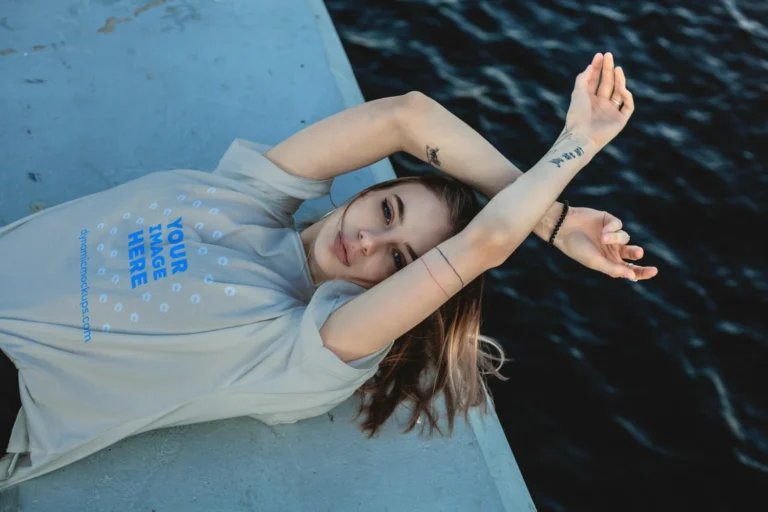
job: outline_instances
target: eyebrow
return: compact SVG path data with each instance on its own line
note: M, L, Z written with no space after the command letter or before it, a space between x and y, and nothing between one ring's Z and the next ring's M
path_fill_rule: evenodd
M393 194L396 200L398 211L399 224L402 226L405 220L405 207L404 203L401 198L398 194ZM404 244L409 253L412 261L418 260L418 256L411 246L407 243Z

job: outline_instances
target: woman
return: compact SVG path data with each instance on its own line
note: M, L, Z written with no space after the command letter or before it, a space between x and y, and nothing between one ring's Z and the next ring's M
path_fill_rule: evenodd
M612 276L646 280L656 274L656 268L624 265L624 259L639 260L641 248L628 246L620 220L597 210L571 208L559 226L564 208L554 201L575 174L624 127L635 106L620 68L614 68L611 54L598 54L576 81L565 128L547 155L523 176L480 136L422 93L410 93L357 106L310 126L271 149L237 139L213 173L187 170L155 172L112 189L71 201L20 220L0 230L0 267L5 291L0 295L0 346L8 358L4 370L11 392L5 415L7 429L14 428L2 460L0 489L74 462L127 436L161 427L249 415L271 425L321 415L358 391L370 399L360 410L368 412L363 428L372 436L406 397L415 405L409 431L423 412L432 427L437 427L432 403L441 391L445 397L450 428L457 412L485 403L482 373L499 374L494 361L504 361L499 345L478 335L482 272L502 264L532 230L587 266ZM370 164L402 149L428 162L493 199L480 210L468 186L440 177L394 180L367 189L299 234L291 217L303 200L328 194L333 177ZM493 344L501 354L500 359L482 349L479 340Z

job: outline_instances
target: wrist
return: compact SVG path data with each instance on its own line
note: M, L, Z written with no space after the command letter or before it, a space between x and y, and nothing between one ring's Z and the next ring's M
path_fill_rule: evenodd
M533 231L537 236L543 240L548 241L562 213L564 207L563 203L556 201L548 210L536 226Z
M605 146L592 136L590 131L579 126L572 126L570 127L566 125L556 141L553 145L551 151L555 149L559 144L566 142L579 147L583 150L588 162Z

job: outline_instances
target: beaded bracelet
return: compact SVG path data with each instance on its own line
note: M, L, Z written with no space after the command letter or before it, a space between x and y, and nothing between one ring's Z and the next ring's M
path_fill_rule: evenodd
M569 208L569 201L565 199L563 210L559 220L553 231L553 232L548 242L550 246L554 247L553 242L558 231L563 222Z

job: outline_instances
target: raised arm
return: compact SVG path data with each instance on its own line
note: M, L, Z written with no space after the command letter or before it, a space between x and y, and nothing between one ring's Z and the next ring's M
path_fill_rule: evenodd
M399 126L403 135L402 150L472 187L490 199L511 183L524 174L487 140L463 121L436 101L416 90L405 95L408 99L408 107L400 110ZM562 203L554 201L532 230L541 239L548 239L562 211Z
M441 171L471 186L490 199L523 173L479 134L446 109L420 92L413 91L406 94L373 100L342 111L312 124L273 147L264 156L289 173L311 179L327 179L368 166L399 151L404 151L431 164ZM554 203L532 230L542 239L548 238L562 210L561 203ZM427 138L440 146L430 147Z
M587 87L593 68L589 66L577 79L566 122L566 128L552 148L534 167L495 195L470 224L460 233L426 253L419 259L344 305L333 313L320 330L324 344L346 362L376 352L417 325L460 290L461 284L453 269L468 283L487 269L500 265L523 241L569 182L585 164L624 127L633 109L631 94L622 87L617 87L615 95L627 102L623 112L607 97L598 96ZM450 267L437 249L452 263Z
M550 153L520 178L497 194L489 202L464 230L438 246L451 265L446 262L435 247L420 258L336 310L328 319L320 331L325 346L346 362L375 352L420 323L462 288L454 269L466 284L485 271L503 263L528 235L533 227L569 182L597 151L596 146L580 133L573 133L572 137L556 144ZM551 162L566 152L578 156L557 164Z

